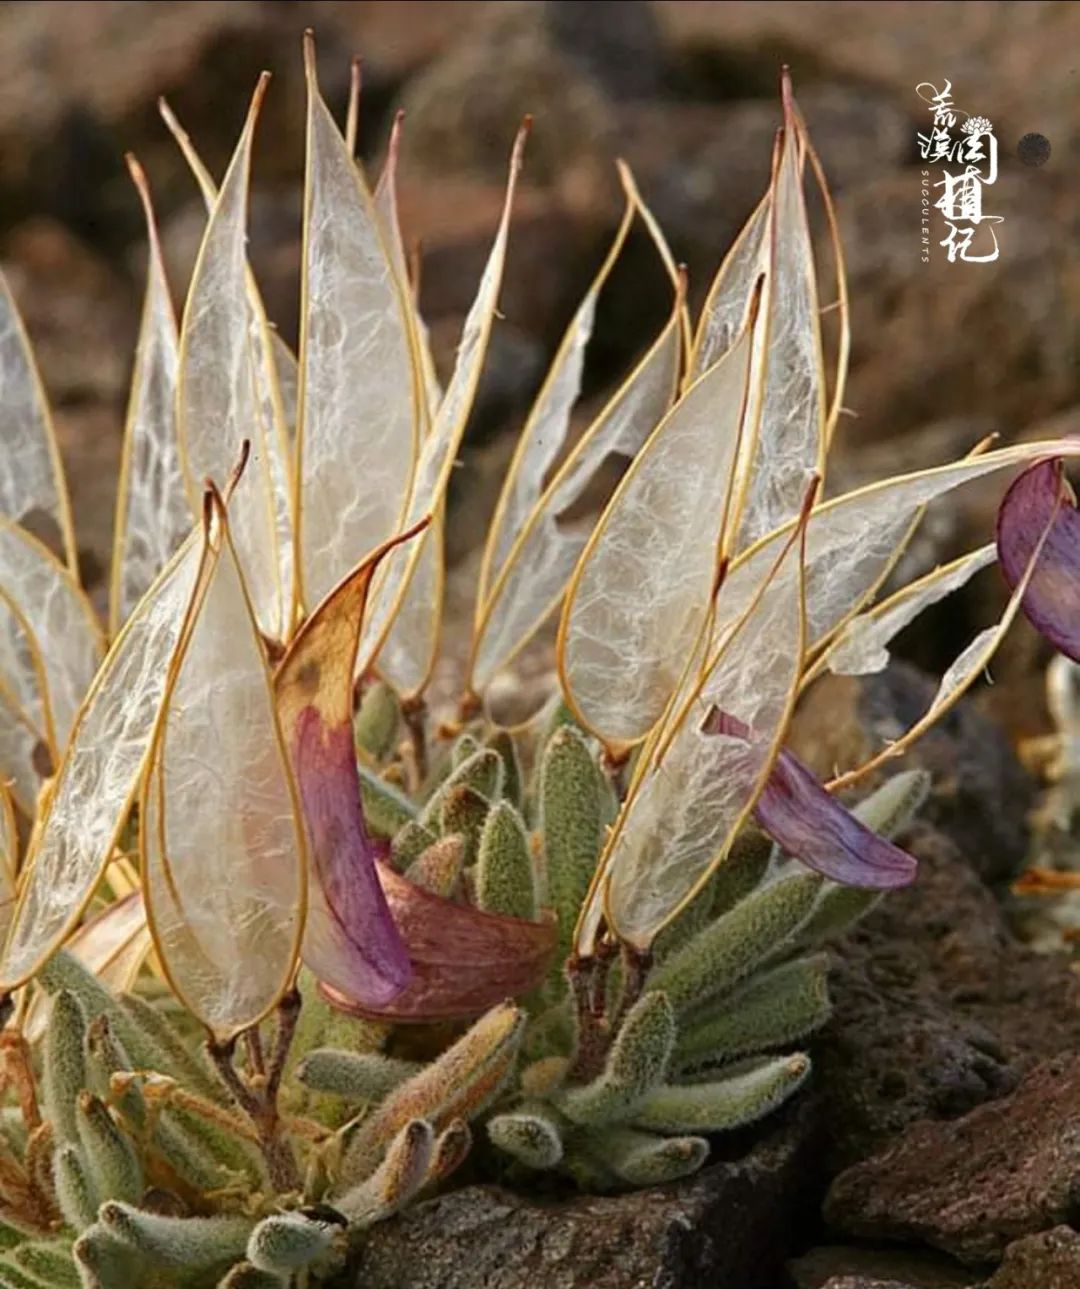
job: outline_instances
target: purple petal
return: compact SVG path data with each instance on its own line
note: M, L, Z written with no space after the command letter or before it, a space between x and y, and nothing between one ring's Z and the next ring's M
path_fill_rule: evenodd
M1045 540L1020 603L1029 620L1057 649L1075 661L1080 661L1080 515L1064 490L1063 460L1055 458L1038 462L1021 473L1007 491L1000 506L997 521L997 543L999 564L1011 590L1023 580L1045 534Z
M321 991L335 1006L359 1015L401 1023L455 1020L478 1015L505 999L527 995L542 982L556 946L558 928L550 915L536 922L487 913L476 908L454 903L419 887L383 863L378 872L396 924L407 943L414 974L407 988L387 1006L374 1007L348 996L350 992L325 988Z
M889 889L906 885L914 879L918 867L914 858L865 826L821 785L816 776L790 752L781 751L753 812L759 824L782 849L812 869L839 883L870 889ZM751 730L741 721L714 708L702 731L747 739Z
M291 749L303 809L308 828L313 881L309 887L309 909L302 950L304 963L321 979L376 1008L385 1007L402 992L412 977L409 955L396 927L375 868L379 849L367 832L360 806L360 789L351 724L328 730L314 706L298 713Z
M395 924L376 871L378 851L364 824L352 728L352 674L371 574L387 547L373 553L323 600L294 637L275 674L275 692L282 731L293 766L309 837L308 911L301 952L305 964L321 979L372 1007L385 1007L404 990L412 975L408 952Z

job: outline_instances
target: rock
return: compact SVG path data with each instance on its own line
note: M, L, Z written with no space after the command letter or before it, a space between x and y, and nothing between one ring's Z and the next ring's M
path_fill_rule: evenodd
M872 784L902 769L920 767L930 772L933 782L930 799L922 816L955 841L983 879L993 883L1014 877L1025 861L1028 843L1027 817L1035 802L1035 786L1000 730L964 699L902 757L883 766L876 776L860 785L858 795L864 795ZM894 659L883 672L859 677L824 675L801 702L789 741L792 749L824 777L863 763L916 722L930 704L937 687L931 679L908 664Z
M1061 956L1037 954L1012 939L1000 908L959 850L946 838L923 823L916 825L902 842L920 863L914 885L889 894L835 949L837 959L830 986L835 1006L834 1017L813 1048L816 1081L825 1103L828 1142L826 1167L830 1175L882 1148L917 1120L955 1117L1008 1092L1034 1063L1080 1046L1080 983Z
M971 1272L950 1260L930 1252L839 1246L825 1246L812 1250L789 1263L787 1269L789 1289L924 1289L974 1289Z
M402 101L410 124L404 155L420 160L430 172L465 172L497 180L505 173L507 137L526 114L536 114L529 149L529 173L539 182L552 183L570 167L594 164L612 134L615 118L604 87L587 66L562 48L547 4L513 3L484 7L465 34L410 83Z
M825 1217L836 1229L862 1237L918 1241L946 1251L968 1264L1000 1259L1010 1242L1068 1221L1075 1213L1080 1194L1080 1129L1075 1113L1080 1095L1080 1058L1068 1056L1041 1063L1025 1077L1012 1095L980 1107L956 1122L916 1122L889 1149L848 1169L835 1180L826 1199Z
M997 183L988 190L984 205L988 213L1004 212L998 261L977 266L985 272L964 275L951 263L937 243L944 234L940 213L932 212L930 263L920 261L917 216L921 179L916 168L873 174L839 194L837 202L852 304L852 371L844 402L859 418L842 418L837 441L891 436L945 416L992 412L1002 420L1009 439L1031 422L1077 400L1076 370L1071 356L1080 340L1080 278L1065 251L1070 232L1079 228L1064 176L1034 175L1028 167L1003 164Z
M51 406L100 400L118 407L126 397L138 319L138 293L126 283L86 244L53 219L44 218L24 221L5 238L0 249L10 288L21 313Z
M1080 1235L1072 1227L1063 1225L1042 1233L1016 1241L1008 1247L1001 1265L987 1283L987 1289L1073 1289L1080 1284Z
M631 1289L638 1286L660 1289L695 1289L707 1283L749 1289L771 1289L793 1235L794 1221L815 1175L814 1106L811 1098L803 1098L757 1138L746 1154L720 1162L681 1185L608 1197L585 1196L544 1201L489 1186L469 1186L417 1207L371 1230L350 1283L376 1289L516 1289L541 1279L547 1289Z

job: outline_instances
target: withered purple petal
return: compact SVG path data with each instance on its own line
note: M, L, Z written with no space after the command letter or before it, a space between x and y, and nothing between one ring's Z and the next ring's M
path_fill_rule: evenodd
M376 874L377 847L366 830L360 806L360 790L351 725L327 729L313 706L298 713L291 750L309 835L311 861L318 887L310 893L308 921L303 947L304 961L317 975L363 999L370 1007L385 1006L401 993L411 978L410 958L395 924Z
M785 852L826 877L843 884L870 889L892 889L912 882L918 866L912 856L866 827L858 818L826 791L815 775L791 753L782 750L753 811L757 822ZM706 732L747 739L751 733L744 723L714 708L702 729Z
M1064 493L1063 459L1051 458L1036 463L1021 473L1006 492L999 509L997 521L997 549L1001 570L1011 590L1021 582L1045 532L1045 541L1021 601L1022 610L1039 632L1066 656L1080 662L1080 513Z
M395 922L407 944L414 974L407 988L387 1006L376 1006L324 985L322 992L335 1006L355 1014L402 1023L460 1019L479 1015L504 999L526 995L541 984L556 945L556 926L550 915L534 922L490 913L465 905L457 904L413 884L386 864L378 865L379 876Z
M378 851L364 824L352 728L353 669L371 575L391 546L419 531L415 529L372 553L323 600L296 634L275 672L275 691L282 732L291 758L309 836L308 914L301 951L303 961L319 978L374 1008L385 1006L405 988L412 975L408 954L375 871Z

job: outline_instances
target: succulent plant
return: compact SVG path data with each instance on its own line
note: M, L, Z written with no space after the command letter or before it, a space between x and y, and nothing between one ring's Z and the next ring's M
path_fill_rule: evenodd
M67 490L41 384L10 294L0 291L0 750L0 988L5 1000L0 1148L0 1285L281 1285L325 1282L368 1227L450 1178L477 1142L476 1165L515 1181L545 1170L597 1189L672 1181L705 1163L709 1135L767 1115L806 1080L810 1056L791 1049L828 1018L826 942L916 871L892 838L927 792L925 775L897 774L851 812L836 795L903 750L975 681L1020 609L1075 658L1075 519L1060 461L1080 451L1075 440L1017 445L821 500L829 442L842 408L848 341L843 265L824 178L786 81L771 185L722 265L693 329L683 276L625 166L625 211L611 247L572 320L521 434L483 553L470 655L457 709L430 714L425 701L439 649L446 488L493 330L526 127L514 143L505 207L446 389L439 385L409 274L394 194L400 119L374 193L353 158L355 97L343 137L319 95L311 37L305 43L309 93L300 351L295 357L269 325L244 249L249 166L265 77L219 190L169 109L163 112L207 201L207 227L177 328L144 174L131 162L148 221L149 274L127 424L106 625L80 587ZM895 632L997 556L1013 592L1006 613L960 654L923 719L868 761L824 785L783 747L798 695L824 668L855 673L882 668ZM671 314L606 406L571 446L568 432L599 298L634 224L642 224L671 285ZM993 543L874 602L928 502L973 478L1024 465L1005 499ZM499 678L557 614L557 693L513 729L498 722ZM836 304L821 305L803 181L818 183L832 236ZM595 522L571 518L610 454L633 457Z

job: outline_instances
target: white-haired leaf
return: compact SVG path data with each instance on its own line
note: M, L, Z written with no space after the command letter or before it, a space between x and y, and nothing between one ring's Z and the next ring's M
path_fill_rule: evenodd
M0 631L8 640L0 650L0 679L36 724L34 695L42 680L34 661L39 656L47 693L37 695L45 705L44 731L56 753L63 752L77 710L96 671L103 651L103 638L97 618L78 582L44 545L13 522L0 518L0 591L6 604ZM10 633L10 625L18 616L25 640L16 642Z
M26 860L26 877L0 965L0 989L24 983L75 927L114 849L136 791L165 685L168 662L176 643L199 564L200 544L190 536L127 619L93 680L76 717L47 807L41 818Z
M405 528L436 512L444 497L450 473L471 408L485 358L496 309L508 244L510 216L528 130L527 123L518 133L512 150L506 196L498 228L475 298L465 321L453 373L429 434L422 444L410 497ZM406 550L392 554L385 566L385 573L374 586L357 661L357 674L367 672L381 647L422 554L423 544L412 543Z
M31 526L43 537L56 537L69 569L75 571L78 563L67 488L48 403L23 324L4 276L0 273L0 458L0 515ZM54 531L42 531L41 519Z
M590 534L588 524L569 524L561 518L579 500L605 460L613 453L633 458L669 408L677 386L682 346L683 292L679 274L654 222L642 204L627 170L622 172L628 202L626 213L608 255L568 329L529 418L504 486L486 546L475 628L470 685L481 693L499 670L508 664L557 605ZM571 412L580 388L581 370L598 298L638 212L656 240L657 251L671 278L675 292L674 311L647 352L577 443L548 484L543 484L566 439Z
M147 919L161 963L174 992L222 1041L259 1020L275 1005L291 980L298 956L305 906L306 837L296 788L277 717L269 669L220 498L211 493L205 530L203 562L184 628L168 666L168 680L144 776L140 804L140 858Z
M838 675L861 675L881 671L887 666L889 658L888 644L927 608L945 598L963 586L978 572L996 560L996 545L992 542L929 573L899 590L882 603L850 620L831 643L815 673L823 666Z
M564 692L580 721L608 744L630 743L642 738L657 721L679 680L686 657L708 610L716 575L742 415L747 397L752 326L746 327L738 342L684 393L638 453L597 524L575 570L567 594L559 631L559 666Z
M765 331L764 376L760 409L752 417L740 445L739 482L731 519L733 533L739 533L732 549L741 549L798 513L811 474L824 475L825 433L825 382L814 256L803 190L805 138L791 98L790 84L785 73L783 82L784 122L783 139L773 184L768 273L759 324Z
M178 361L178 333L163 262L157 226L144 173L132 157L128 162L144 208L148 238L147 280L128 406L117 499L109 600L109 633L113 636L191 528L192 522L179 459L176 426L176 396Z
M735 835L752 810L779 751L796 696L805 643L800 544L793 538L745 616L726 633L697 688L670 718L661 741L620 814L602 860L606 873L606 912L611 927L622 939L646 949L659 930L691 900L726 854ZM715 708L750 727L748 741L702 730Z
M399 282L382 235L372 199L319 92L311 39L305 44L308 102L300 368L300 408L296 455L299 565L296 572L305 602L314 606L369 551L391 536L399 526L407 506L418 445L419 375L412 357L404 284Z
M288 626L279 547L279 504L271 456L276 428L268 416L268 401L259 377L270 347L262 341L266 330L252 305L246 255L248 188L254 128L267 81L264 76L259 82L245 126L216 201L193 272L181 332L177 410L180 455L189 501L195 514L199 513L205 480L211 479L223 486L235 469L245 442L251 443L248 463L232 497L230 513L235 540L261 629L271 638L282 639Z

